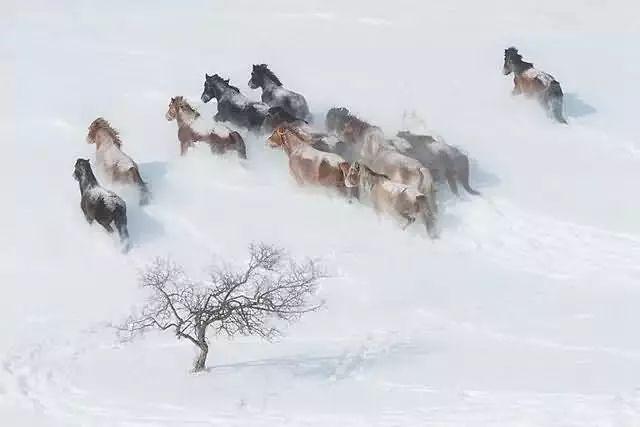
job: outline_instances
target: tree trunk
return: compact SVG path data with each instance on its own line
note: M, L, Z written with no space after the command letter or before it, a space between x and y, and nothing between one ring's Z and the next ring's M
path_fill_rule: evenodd
M205 341L199 344L199 346L200 352L196 359L194 363L194 367L193 371L196 372L200 372L204 370L205 370L206 361L208 353L209 347L208 349L208 345Z

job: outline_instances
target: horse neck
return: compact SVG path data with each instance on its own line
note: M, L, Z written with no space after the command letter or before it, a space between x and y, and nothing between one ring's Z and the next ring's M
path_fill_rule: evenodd
M187 112L180 108L176 116L176 120L177 122L179 127L182 127L187 126L191 127L192 123L199 117L199 114L190 112Z
M272 91L276 89L281 86L272 80L269 76L265 75L264 74L262 81L262 87L263 91Z
M96 149L98 151L105 151L114 148L120 150L120 145L116 144L112 136L105 131L100 129L96 135L95 139Z
M526 62L521 60L513 63L513 70L516 75L519 75L528 70L534 67L532 63Z
M305 143L292 132L287 132L282 136L283 140L283 147L288 156L294 151L294 150L300 146Z
M97 186L97 180L95 176L91 170L85 170L84 174L81 175L79 181L78 180L81 194L83 194L88 190Z

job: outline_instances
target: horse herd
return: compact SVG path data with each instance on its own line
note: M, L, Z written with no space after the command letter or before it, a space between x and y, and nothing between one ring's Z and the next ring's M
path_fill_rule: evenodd
M381 128L370 124L352 114L344 107L332 108L326 113L323 131L315 130L307 102L302 95L285 88L276 75L264 64L253 66L248 86L253 89L262 88L261 102L251 101L240 90L218 75L206 75L201 100L206 103L215 98L218 102L214 121L207 120L181 96L171 98L165 118L177 124L181 156L197 143L205 143L215 155L231 151L243 159L248 158L244 139L236 129L243 129L266 137L266 143L273 148L281 148L288 158L290 174L299 185L317 185L330 188L347 198L369 202L378 213L384 213L402 220L404 229L417 220L423 223L430 237L437 237L436 222L438 211L436 184L446 182L452 192L458 196L458 183L471 195L480 195L469 185L469 161L466 155L440 138L401 131L392 138L386 138ZM96 221L111 233L117 230L125 252L130 246L125 202L120 196L100 186L87 159L77 159L73 175L79 184L81 195L81 208L88 223ZM151 196L149 188L141 176L137 164L122 151L122 142L118 132L102 117L94 120L89 127L87 142L96 145L96 164L100 171L113 182L135 185L139 192L141 205L148 204ZM533 64L523 61L516 48L505 49L503 70L505 75L515 74L513 94L524 94L537 99L557 122L567 123L562 114L562 91L558 82L550 75L534 68Z

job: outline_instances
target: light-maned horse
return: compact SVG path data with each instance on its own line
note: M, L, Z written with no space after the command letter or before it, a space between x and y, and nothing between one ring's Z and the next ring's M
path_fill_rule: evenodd
M434 226L433 220L426 205L426 196L414 188L392 181L385 176L374 172L358 162L353 162L345 178L345 186L350 187L357 187L360 198L367 198L378 213L385 213L394 217L403 218L406 222L403 229L409 226L418 218L422 219L430 236L432 235Z
M192 148L196 142L203 142L209 145L211 152L215 154L220 154L229 151L236 151L240 158L246 159L246 146L242 137L238 132L232 131L225 127L214 123L209 123L204 121L197 110L190 106L188 102L181 96L171 98L165 117L169 121L176 120L178 128L178 138L180 142L180 153L183 157L191 146Z
M350 147L349 161L358 161L376 173L387 177L391 180L414 188L426 196L429 213L429 217L434 219L431 223L435 223L437 208L435 183L429 169L417 160L401 153L385 141L384 134L380 128L372 125L351 114L347 108L331 108L326 117L326 126L328 131L335 134ZM435 229L431 228L432 232L435 236Z
M111 224L114 224L118 232L124 251L128 251L129 247L129 235L127 225L127 217L125 201L116 194L100 186L92 170L88 159L77 159L74 168L73 177L79 184L81 196L81 203L80 205L86 220L90 224L96 221L109 233L113 233L114 230Z
M504 53L504 60L503 71L504 75L514 74L514 88L512 92L514 95L523 94L531 97L535 97L546 110L552 115L554 119L561 123L566 124L567 122L563 114L563 92L559 82L551 75L535 68L533 64L522 60L522 56L515 47L508 47Z
M288 113L295 117L310 122L311 116L306 99L300 94L285 88L277 76L270 70L266 64L253 65L251 77L247 85L252 89L262 88L261 101L272 107L281 107Z
M281 147L287 155L289 160L289 171L299 185L311 184L322 186L337 190L341 193L346 195L345 177L350 165L346 160L337 154L320 151L312 147L308 139L291 128L281 127L274 131L267 141L272 148Z
M138 187L140 195L140 204L144 205L148 203L150 199L150 192L147 185L143 180L140 174L137 164L127 155L122 150L122 141L118 132L112 127L108 121L101 117L99 117L92 122L88 129L87 142L96 145L96 157L97 167L114 182L128 184L132 184Z

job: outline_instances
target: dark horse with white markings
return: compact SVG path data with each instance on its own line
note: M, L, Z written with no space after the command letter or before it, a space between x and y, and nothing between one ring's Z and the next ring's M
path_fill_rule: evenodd
M127 227L127 222L126 205L123 199L116 194L100 186L92 170L88 159L77 159L73 174L74 179L79 183L81 198L81 208L88 223L92 224L95 219L107 232L111 233L115 232L111 225L113 223L117 230L121 241L123 245L123 250L126 251L130 248L129 241L129 235Z
M277 76L270 70L266 64L253 65L251 77L247 85L252 89L262 88L262 101L272 107L281 107L292 116L309 122L311 118L307 102L302 95L285 88Z
M229 122L240 127L246 128L252 131L257 131L272 132L274 128L284 123L290 123L298 120L280 107L271 107L265 103L252 101L242 94L238 88L230 84L228 79L224 79L216 74L210 76L206 74L203 92L201 96L201 100L206 103L215 98L217 101L217 113L214 118L218 122Z
M547 73L536 69L533 64L522 60L522 56L515 47L510 47L504 51L504 60L503 71L504 75L514 74L514 88L512 92L514 95L523 94L531 97L535 97L548 112L560 123L566 124L567 122L563 115L563 93L560 84L554 77Z

